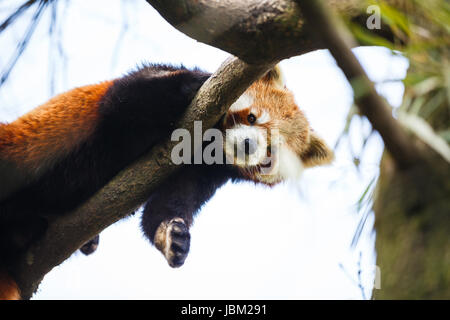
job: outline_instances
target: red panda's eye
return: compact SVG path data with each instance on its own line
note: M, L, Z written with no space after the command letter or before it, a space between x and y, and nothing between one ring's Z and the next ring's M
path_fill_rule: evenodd
M255 123L256 119L256 116L254 114L250 113L247 118L248 122L251 124Z

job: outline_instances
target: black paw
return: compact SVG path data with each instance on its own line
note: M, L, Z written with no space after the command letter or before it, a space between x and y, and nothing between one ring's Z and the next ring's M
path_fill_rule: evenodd
M169 224L167 230L168 243L168 247L166 253L166 257L168 262L171 267L179 267L183 265L186 259L189 252L190 246L190 234L187 226L182 219L173 219Z
M81 252L86 255L89 255L96 251L98 247L99 241L99 235L98 235L92 239L84 244L80 249Z

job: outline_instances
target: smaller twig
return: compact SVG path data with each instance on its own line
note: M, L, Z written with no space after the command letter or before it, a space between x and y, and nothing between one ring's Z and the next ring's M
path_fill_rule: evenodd
M342 263L337 264L351 282L360 289L363 301L367 299L364 289L364 287L362 284L362 270L361 266L362 256L362 252L360 251L359 255L359 259L357 265L358 269L357 274L357 280L355 280L353 276L348 272Z
M52 97L55 93L56 71L56 60L53 53L55 45L55 37L56 39L55 31L57 28L58 23L57 8L57 2L53 2L50 7L50 18L48 34L49 36L49 67L50 89L50 94Z
M364 287L362 284L362 280L361 276L362 272L361 265L362 256L362 252L360 250L359 254L358 267L358 273L357 271L358 279L358 286L361 291L362 296L363 300L366 300L366 296L365 294Z
M22 39L19 43L13 56L10 62L1 75L0 80L0 86L5 83L14 67L17 62L22 55L29 43L32 35L36 28L47 4L48 3L44 1L40 1L38 7L34 14Z
M12 24L13 24L16 19L20 17L24 13L33 5L40 0L29 0L16 9L13 13L0 24L0 33L2 32Z

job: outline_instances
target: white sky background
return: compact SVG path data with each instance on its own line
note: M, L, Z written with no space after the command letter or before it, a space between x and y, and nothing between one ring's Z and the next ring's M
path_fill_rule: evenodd
M371 137L363 153L359 171L353 164L349 144L356 155L360 153L364 135L371 131L368 122L357 118L352 122L349 141L345 138L336 152L336 161L332 166L307 170L300 182L281 185L271 189L244 183L224 186L199 214L191 231L191 252L184 266L178 269L171 269L162 256L142 235L139 225L140 214L119 222L103 231L98 251L87 258L78 252L46 276L34 299L362 299L362 292L355 283L361 254L362 281L366 297L370 297L374 276L375 254L374 250L373 215L369 217L358 245L354 250L349 246L363 212L357 213L356 204L371 180L378 174L378 164L382 150L382 141L376 134ZM69 1L63 23L63 44L67 58L67 68L57 64L56 94L77 86L93 83L120 76L143 61L181 63L189 67L198 66L213 73L229 54L187 38L168 24L144 1ZM304 110L314 129L333 147L344 127L346 115L352 103L352 92L343 75L327 51L318 51L281 62L288 86L294 93L300 108ZM0 90L0 120L9 121L49 99L48 30L48 13L44 18L30 45L6 84ZM380 48L358 48L355 52L372 79L377 82L405 77L407 61ZM8 61L26 26L22 21L6 34L0 36L0 71ZM403 91L402 83L390 82L377 87L394 107L400 104ZM0 3L0 22L13 6L22 1L8 0ZM120 47L116 46L124 20L129 25L121 40ZM64 5L60 5L59 14L64 12Z

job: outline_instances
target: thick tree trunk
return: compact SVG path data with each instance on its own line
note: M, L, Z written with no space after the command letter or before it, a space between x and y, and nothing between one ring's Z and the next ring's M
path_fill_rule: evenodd
M363 96L358 95L355 87L355 100L360 112L368 118L372 125L382 136L387 152L383 158L374 209L376 216L378 266L381 271L381 289L374 292L374 298L391 299L450 298L450 218L450 168L447 151L439 155L404 130L392 116L390 107L377 94L358 62L350 51L352 37L348 33L325 7L312 0L296 1L301 4L308 22L316 27L317 35L329 49L351 84L357 80L358 86L364 85ZM435 129L437 124L431 123ZM442 110L448 110L445 105ZM448 126L448 120L443 122Z
M375 216L377 263L381 272L381 289L374 289L374 299L450 299L450 165L439 158L427 165L417 165L404 170L399 170L390 155L386 154L382 158L377 194L374 206Z

